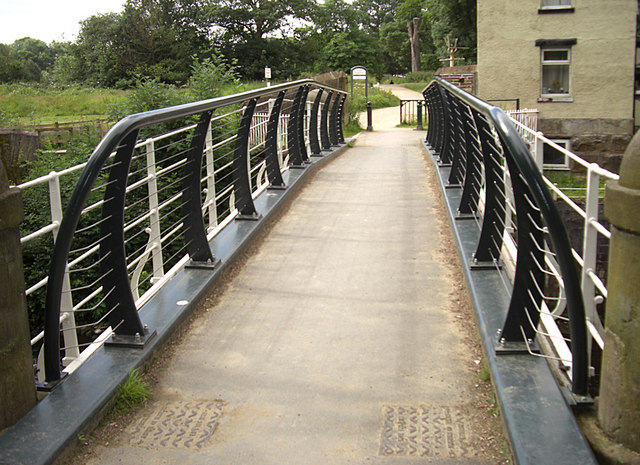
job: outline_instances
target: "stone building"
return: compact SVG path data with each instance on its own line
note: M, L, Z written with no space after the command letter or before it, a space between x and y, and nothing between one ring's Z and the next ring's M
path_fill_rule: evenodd
M636 95L636 68L637 0L477 0L478 18L478 96L485 100L519 98L521 108L538 108L538 130L584 157L616 170L623 152L640 122L638 102ZM553 160L559 165L569 166L563 155L561 160Z

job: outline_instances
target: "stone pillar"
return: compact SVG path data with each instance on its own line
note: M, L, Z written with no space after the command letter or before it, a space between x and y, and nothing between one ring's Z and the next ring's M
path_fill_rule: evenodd
M607 283L608 291L600 395L598 406L598 418L601 428L612 438L633 451L640 452L640 242L640 132L632 140L625 152L620 169L620 181L609 181L606 186L605 203L605 215L610 220L612 236L610 243L608 277Z
M0 162L0 430L13 424L36 404L36 396L34 374L29 337L29 330L24 289L24 282L22 258L19 240L19 225L23 218L22 195L18 188L9 188L4 165Z

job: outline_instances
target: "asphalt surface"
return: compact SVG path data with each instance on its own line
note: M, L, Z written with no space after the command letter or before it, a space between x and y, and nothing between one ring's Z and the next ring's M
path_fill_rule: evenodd
M161 371L152 401L140 411L123 433L105 445L96 445L89 464L249 464L402 464L406 463L475 464L497 463L483 447L487 419L474 402L478 379L470 366L468 340L458 323L460 301L444 249L446 232L438 215L438 198L428 179L428 166L419 142L424 133L408 129L393 129L391 117L374 113L374 132L361 134L353 147L320 171L281 218L221 295L206 299L202 310Z

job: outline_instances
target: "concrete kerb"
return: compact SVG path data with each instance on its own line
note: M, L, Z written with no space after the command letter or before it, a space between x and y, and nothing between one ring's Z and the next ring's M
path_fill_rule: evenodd
M520 465L598 464L576 421L573 413L556 382L546 360L526 354L520 355L496 355L497 330L502 327L510 299L505 292L502 278L497 270L471 270L470 265L479 234L475 221L455 221L455 213L461 197L461 189L445 189L445 183L450 171L450 167L440 167L432 153L423 141L423 147L434 165L463 267L481 339L485 360L490 371L496 396L515 462Z
M261 217L258 221L237 220L232 222L210 242L211 249L221 263L213 270L183 269L140 310L141 320L158 333L143 349L115 348L102 348L82 366L25 415L20 421L0 435L0 465L44 465L51 464L71 448L79 435L94 427L110 406L119 385L125 381L131 369L140 367L159 351L186 318L197 308L198 304L234 262L238 260L259 235L296 196L317 170L346 150L357 135L329 152L324 152L323 157L311 157L311 163L303 170L289 169L283 176L287 186L286 190L265 191L255 199L255 206Z

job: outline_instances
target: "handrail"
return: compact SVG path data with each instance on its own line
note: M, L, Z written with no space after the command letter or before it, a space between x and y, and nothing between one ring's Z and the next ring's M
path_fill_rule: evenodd
M554 200L528 150L512 122L502 109L489 104L436 76L423 93L429 109L430 124L427 142L436 153L453 153L451 179L463 178L464 189L477 180L464 174L472 170L482 156L485 167L485 176L492 175L503 156L508 180L495 178L485 186L486 200L480 242L486 237L491 237L492 243L479 244L477 253L488 250L495 263L498 259L504 234L508 234L507 225L496 226L496 219L505 219L507 200L505 190L506 183L511 182L514 194L518 251L511 301L501 336L503 342L524 342L530 350L530 339L535 338L536 328L525 330L527 318L536 326L540 316L533 317L534 309L544 306L543 295L533 287L543 288L545 270L539 268L549 254L558 264L565 291L571 338L572 367L571 388L574 395L587 396L588 364L585 310L581 291L579 274L574 261L568 237ZM547 239L551 242L553 253L545 253L543 245ZM493 217L492 224L486 219Z
M184 174L182 180L182 209L185 225L184 229L187 239L186 248L193 261L214 263L214 258L206 244L206 235L202 220L201 193L195 191L199 184L203 150L207 151L205 132L215 110L223 107L254 102L263 97L270 97L282 91L313 87L324 89L337 97L332 102L329 97L324 102L324 108L332 104L333 110L327 125L320 128L323 138L338 131L340 139L342 135L341 116L347 92L310 79L296 81L197 102L130 115L117 122L99 143L87 162L70 197L58 230L51 261L47 286L44 346L46 383L52 385L61 380L59 355L60 347L60 302L65 279L65 272L75 232L88 197L107 161L115 154L102 208L100 251L100 265L103 269L103 276L111 274L109 279L116 281L115 288L128 287L123 239L123 221L127 171L135 148L140 130L150 126L192 116L199 117L199 121L193 132L189 149L185 151L186 161L181 167ZM118 326L111 324L114 333L144 339L147 330L138 317L132 297L128 292L123 293L106 291L106 299L117 299L118 314L123 315ZM235 187L232 194L237 206L241 195L244 202L251 202L251 195L244 192L247 187L251 188L251 181L243 183L237 167L243 164L236 161L232 173L234 180L243 185ZM305 124L297 123L300 140L305 144ZM249 157L245 145L239 145L235 156ZM249 138L249 131L245 130L242 137ZM251 176L254 170L249 170L244 176ZM306 119L307 115L301 112L300 119ZM239 132L236 144L242 143ZM244 163L251 163L248 158Z

